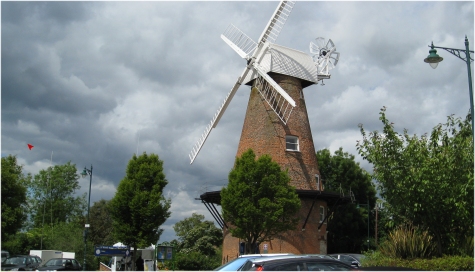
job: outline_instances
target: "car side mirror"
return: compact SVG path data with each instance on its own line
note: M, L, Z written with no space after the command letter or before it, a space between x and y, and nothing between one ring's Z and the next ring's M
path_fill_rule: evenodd
M351 264L352 267L358 268L359 266L358 262L356 261L352 261Z

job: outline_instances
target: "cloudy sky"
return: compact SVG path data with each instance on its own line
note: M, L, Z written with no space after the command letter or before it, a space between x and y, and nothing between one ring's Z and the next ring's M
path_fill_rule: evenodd
M163 226L165 230L160 241L175 239L172 225L196 212L213 219L202 203L194 199L205 191L218 190L227 183L227 175L233 165L249 95L249 87L241 86L216 129L212 132L194 163L190 166L188 154L244 68L245 62L219 37L231 22L256 41L279 2L213 2L1 2L1 156L16 155L25 172L35 174L49 166L71 162L81 169L93 165L91 202L112 198L120 181L124 176L127 163L134 153L155 153L163 160L168 183L165 192L172 200L171 217ZM387 106L387 116L401 134L406 127L411 135L428 133L438 123L445 122L448 115L465 116L469 111L469 99L467 69L465 62L441 49L437 51L445 60L434 70L422 60L428 55L430 41L441 47L463 48L466 34L472 50L474 42L474 2L338 2L314 1L297 3L275 43L308 53L309 42L318 37L332 38L340 55L340 61L324 85L313 85L304 90L316 150L328 148L333 152L340 147L357 157L358 162L370 172L371 167L357 155L355 143L362 138L358 128L359 122L368 130L381 130L381 123L378 119L380 107ZM89 178L80 178L81 194L88 190ZM30 152L28 143L35 146Z

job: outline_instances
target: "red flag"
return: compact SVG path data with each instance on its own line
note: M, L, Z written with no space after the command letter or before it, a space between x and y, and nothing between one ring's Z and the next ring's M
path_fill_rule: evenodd
M30 144L27 144L30 151L34 146Z

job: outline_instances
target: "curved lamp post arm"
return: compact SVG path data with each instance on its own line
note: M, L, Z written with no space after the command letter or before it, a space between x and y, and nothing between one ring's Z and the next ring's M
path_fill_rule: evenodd
M443 49L464 61L467 65L468 79L469 86L470 104L470 109L472 128L472 139L475 138L474 127L474 111L473 92L472 81L471 62L475 60L472 55L475 51L469 50L469 42L467 36L465 36L465 49L459 49L443 47L434 46L433 43L429 46L431 49L430 54L424 61L430 64L434 70L437 66L438 62L444 60L436 54L435 48Z

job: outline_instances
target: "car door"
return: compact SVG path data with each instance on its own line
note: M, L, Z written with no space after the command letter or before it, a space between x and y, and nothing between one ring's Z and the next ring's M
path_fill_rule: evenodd
M270 265L268 267L264 266L264 270L281 271L301 271L305 270L303 261L296 259L292 260L290 260L276 264Z
M36 269L41 265L42 261L42 259L38 257L34 257L34 258L36 261L35 269Z
M346 264L334 261L332 262L325 262L319 261L321 262L313 261L307 261L306 264L306 269L309 271L347 271L352 270L352 268Z
M81 266L77 260L73 259L72 261L73 265L73 269L76 271L80 271L81 270Z
M25 256L25 270L35 270L35 266L36 260L32 257L31 256L27 256L26 258Z

